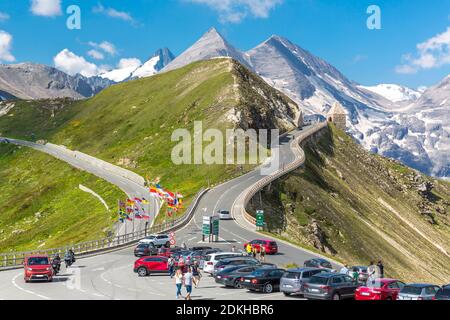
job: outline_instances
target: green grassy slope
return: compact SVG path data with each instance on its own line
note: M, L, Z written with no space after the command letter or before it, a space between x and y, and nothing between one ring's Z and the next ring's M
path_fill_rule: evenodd
M293 124L282 121L279 112L295 117L296 107L292 101L272 88L239 64L229 59L216 59L208 61L198 62L177 70L147 78L112 86L91 99L80 101L38 102L19 102L6 116L0 117L0 134L29 140L33 132L37 140L42 139L87 153L151 178L160 177L163 187L185 194L185 207L201 187L217 183L241 174L250 169L250 164L241 167L234 165L174 165L171 160L171 151L176 142L171 142L171 136L174 129L185 128L192 133L194 121L203 121L203 129L216 128L223 131L227 128L280 128L284 131L292 128ZM19 180L26 176L25 170L21 173L19 163L25 161L31 165L30 153L17 155L17 160L6 158L0 168L0 174L10 175L4 168L14 169ZM14 200L13 194L9 193L2 198L11 205L11 210L19 210L25 199ZM40 179L51 179L56 184L63 183L64 175L52 174L55 170ZM54 200L32 193L30 201L46 203ZM59 206L58 214L63 214L62 209L67 203L67 199L57 199L53 202ZM7 180L0 180L0 188L13 188L13 184L2 182ZM13 227L17 219L13 216L9 223ZM233 115L239 122L233 122L227 115ZM98 181L89 186L96 191ZM0 157L4 156L5 150L0 148ZM87 232L98 233L101 228ZM164 220L165 213L157 219ZM35 174L36 184L40 180ZM52 195L58 197L56 190ZM76 201L81 204L85 206L83 201Z
M406 281L430 281L439 284L450 281L450 217L449 213L450 195L450 187L449 183L426 177L392 160L368 153L343 132L332 127L305 146L306 158L306 165L274 185L263 193L263 207L267 213L271 233L353 265L366 265L372 260L384 260L387 276L398 277ZM433 182L434 188L428 198L418 192L418 186L427 181ZM255 198L251 205L253 212L260 207L259 198Z
M107 210L99 200L92 195L79 189L79 184L86 186L101 196L111 208L115 208L118 199L124 196L123 192L106 182L94 176L76 169L45 154L30 149L7 145L0 145L0 202L2 206L0 214L0 252L6 252L10 250L20 251L41 248L51 248L84 241L106 237L112 226L114 213Z

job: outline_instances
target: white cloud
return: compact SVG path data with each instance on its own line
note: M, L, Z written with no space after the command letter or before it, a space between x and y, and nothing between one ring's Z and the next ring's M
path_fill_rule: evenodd
M105 57L103 53L98 51L94 49L93 49L89 51L88 50L87 54L94 59L99 60L103 60Z
M82 75L88 77L94 76L106 71L104 68L98 66L85 60L85 58L77 55L67 49L65 49L60 52L54 57L54 63L55 67L71 75L81 74Z
M96 13L104 14L110 17L122 20L130 23L133 25L137 25L137 24L136 20L132 17L130 13L122 11L117 10L113 8L106 8L100 3L99 3L93 8L93 12Z
M31 11L34 15L41 16L49 17L61 15L62 14L61 1L62 0L31 0Z
M184 0L185 2L189 2L206 5L219 13L219 20L223 23L238 23L240 22L249 15L258 18L267 18L271 10L284 1L282 0Z
M15 61L15 57L11 54L11 50L12 42L13 38L12 35L5 31L1 30L0 31L0 61L12 62Z
M113 56L117 54L117 50L113 44L107 41L104 41L100 43L92 42L92 41L88 43L91 47L98 49L100 49L106 53L107 53Z
M416 73L420 70L425 70L434 68L438 68L444 65L450 64L450 26L447 30L417 45L417 50L415 54L407 54L402 57L402 64L396 67L396 72L404 74L412 74Z
M0 22L2 22L6 21L10 19L10 17L7 13L1 12L0 13Z
M141 66L142 64L142 63L139 59L135 58L124 58L120 60L117 66L119 69L128 68L137 68Z

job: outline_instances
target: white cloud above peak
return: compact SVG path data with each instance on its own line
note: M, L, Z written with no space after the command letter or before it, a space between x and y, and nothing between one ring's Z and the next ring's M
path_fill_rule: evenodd
M0 13L0 22L2 22L6 21L10 19L10 17L7 13L1 12Z
M67 49L65 49L60 52L54 57L54 64L56 68L70 75L80 74L84 76L89 77L95 76L106 71L101 67L99 67L93 63L88 62L83 56L79 56Z
M92 47L96 49L101 50L104 52L113 56L117 54L117 50L114 44L111 43L107 41L104 41L100 43L98 43L90 41L88 44Z
M31 7L30 9L33 14L39 16L50 17L62 15L61 0L31 0Z
M219 13L219 21L222 23L239 23L248 16L252 16L256 18L265 18L269 17L270 11L279 5L283 3L283 0L183 0L181 1L206 5Z
M15 57L12 55L11 51L13 38L12 35L5 31L1 30L0 31L0 62L11 62L15 61Z
M416 46L417 50L415 54L407 54L402 57L402 63L396 67L396 72L402 74L414 74L421 70L425 70L439 67L450 64L450 27L448 27L446 31L436 35Z

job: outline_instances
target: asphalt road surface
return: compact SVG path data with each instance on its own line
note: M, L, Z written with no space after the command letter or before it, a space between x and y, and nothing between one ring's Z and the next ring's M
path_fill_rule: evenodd
M138 277L133 271L133 263L136 259L133 254L133 247L111 253L95 256L78 260L73 267L66 270L63 266L61 274L51 283L25 283L23 279L23 270L15 270L0 272L0 299L61 299L66 300L93 299L139 300L143 299L156 300L175 300L175 282L166 275L151 276L143 278ZM177 246L185 242L188 246L201 245L206 245L220 248L225 251L229 251L233 245L241 251L245 242L250 240L269 237L259 234L244 220L239 216L229 221L220 221L220 235L219 242L210 244L202 242L201 229L203 215L210 215L219 210L231 210L234 201L242 192L263 178L259 169L211 189L201 200L191 221L184 227L176 232ZM266 294L258 293L251 293L243 289L227 289L216 284L212 278L205 275L202 279L199 289L194 289L192 298L198 300L203 299L207 300L216 299L221 300L302 299L299 297L286 297L281 293ZM281 267L289 263L296 263L302 265L304 261L319 255L278 240L279 254L266 256L266 262L275 263ZM290 163L295 159L288 143L302 131L296 130L282 139L280 149L280 157L281 165ZM117 177L105 177L109 182L116 181ZM306 127L302 130L311 130L311 127Z

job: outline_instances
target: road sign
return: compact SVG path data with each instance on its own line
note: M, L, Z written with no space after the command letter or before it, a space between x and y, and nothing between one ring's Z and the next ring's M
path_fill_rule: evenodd
M211 235L211 217L207 216L206 216L203 217L202 234L206 236L207 236Z
M169 234L169 238L172 239L176 238L175 237L175 233L173 232L172 232Z
M213 216L212 219L212 235L217 236L218 238L219 234L219 220L220 222L219 216Z
M257 210L256 213L256 226L259 227L264 227L265 223L264 215L264 211L262 210Z
M174 239L170 239L170 243L173 247L176 243L176 240Z

